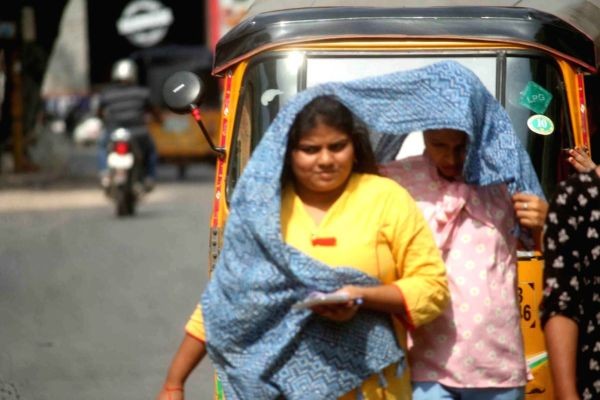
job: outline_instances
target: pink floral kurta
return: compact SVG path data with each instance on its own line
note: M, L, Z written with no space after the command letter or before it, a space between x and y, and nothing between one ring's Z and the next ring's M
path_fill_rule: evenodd
M433 232L446 264L451 295L451 303L442 316L411 333L412 343L409 354L412 370L412 379L416 381L436 381L451 387L518 387L526 384L526 369L516 291L517 239L511 232L516 223L511 200L505 185L483 187L448 181L440 177L427 156L418 156L386 164L382 172L404 186L416 200Z

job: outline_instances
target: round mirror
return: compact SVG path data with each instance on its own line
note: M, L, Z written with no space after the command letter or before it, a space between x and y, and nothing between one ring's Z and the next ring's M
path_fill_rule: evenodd
M163 98L168 108L174 112L183 114L191 111L190 105L198 105L202 97L205 87L202 81L193 73L186 71L181 71L173 74L164 83L162 91Z

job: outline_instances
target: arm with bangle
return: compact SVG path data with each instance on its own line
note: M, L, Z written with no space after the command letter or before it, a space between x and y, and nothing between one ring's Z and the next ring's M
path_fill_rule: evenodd
M190 319L186 328L187 332L184 337L170 365L164 384L157 397L157 400L179 400L184 398L184 386L187 379L190 374L206 355L206 349L205 342L200 338L201 334L195 335L190 332L192 327L202 323L201 307L198 307Z

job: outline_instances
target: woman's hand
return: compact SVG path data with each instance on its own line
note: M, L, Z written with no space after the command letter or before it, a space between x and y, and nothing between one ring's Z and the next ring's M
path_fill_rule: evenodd
M206 347L204 342L186 333L172 361L166 378L156 400L184 400L184 386L188 376L206 355Z
M175 387L171 388L166 386L162 388L157 397L156 400L184 400L184 393L183 388Z
M589 156L587 147L575 147L575 148L567 150L569 156L567 160L578 172L588 172L594 169L596 165Z
M548 203L535 195L524 193L516 193L512 198L514 208L518 221L523 226L535 230L543 228L548 211Z
M353 318L357 311L362 301L362 297L360 292L360 288L353 286L346 286L333 293L338 294L344 294L348 295L349 299L347 302L335 304L321 305L312 307L311 310L322 317L338 322L346 322Z

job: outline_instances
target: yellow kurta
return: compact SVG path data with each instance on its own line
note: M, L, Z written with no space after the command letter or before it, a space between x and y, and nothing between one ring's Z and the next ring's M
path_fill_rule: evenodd
M407 191L390 179L367 174L353 174L345 190L317 226L290 184L282 192L281 224L283 238L285 242L312 257L333 267L350 266L379 279L384 283L396 285L403 295L406 305L403 315L393 319L399 343L406 350L406 326L415 327L434 319L442 312L448 300L448 291L444 265L430 230L416 204ZM399 378L395 377L395 365L385 371L387 389L380 388L378 378L374 376L367 380L361 387L365 399L411 399L411 391L408 370ZM186 326L186 332L204 341L205 336L200 306L198 307ZM354 400L356 395L354 391L341 398Z

